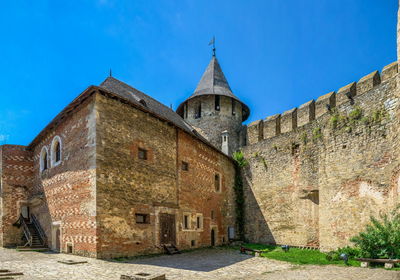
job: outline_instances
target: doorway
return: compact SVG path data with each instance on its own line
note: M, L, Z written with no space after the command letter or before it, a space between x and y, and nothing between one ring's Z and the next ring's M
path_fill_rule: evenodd
M61 230L60 226L61 222L54 222L52 223L51 232L51 237L52 235L51 244L51 249L56 252L61 252Z
M26 205L22 205L21 208L21 215L22 215L24 219L29 219L30 212L29 208L30 207Z
M56 240L54 241L56 241L55 246L55 251L60 252L60 247L61 249L60 242L60 231L59 226L56 230L56 235L55 233L56 237L55 235Z
M214 227L211 231L211 246L214 247L216 242L215 241L215 230Z
M175 219L175 215L171 214L166 214L162 213L159 217L160 223L160 244L171 244L176 245L176 232Z

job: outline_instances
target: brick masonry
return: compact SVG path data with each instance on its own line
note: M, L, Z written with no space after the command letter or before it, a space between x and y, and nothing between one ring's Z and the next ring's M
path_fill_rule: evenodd
M232 191L234 167L232 161L225 156L184 132L176 128L126 104L98 95L97 100L98 115L97 132L97 218L99 226L99 245L98 252L101 257L113 257L160 252L159 220L160 214L166 213L175 215L176 231L176 243L179 248L185 249L211 245L211 229L216 228L216 245L227 241L227 226L234 226L234 200ZM146 224L135 224L135 213L150 215L150 221ZM216 173L221 174L222 182L222 191L216 192L214 188L214 177ZM138 158L138 147L148 151L148 160L143 160ZM183 215L189 215L189 229L183 229ZM201 228L196 228L197 215L203 217ZM182 160L190 165L188 171L182 171ZM211 219L211 211L214 211L214 219Z

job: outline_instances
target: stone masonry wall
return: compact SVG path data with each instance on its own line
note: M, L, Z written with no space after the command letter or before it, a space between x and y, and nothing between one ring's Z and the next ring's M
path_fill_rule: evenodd
M351 244L349 239L363 229L369 221L369 217L389 212L400 202L399 149L399 111L398 69L397 62L384 68L381 74L376 71L354 83L340 89L337 93L333 92L284 113L248 125L248 146L243 147L243 151L250 164L245 170L246 226L246 237L253 242L273 243L303 246L319 246L324 251Z
M228 97L222 96L220 98L220 111L215 111L215 96L211 95L207 96L201 96L188 100L187 105L187 119L184 111L184 119L194 127L208 140L217 148L221 150L222 142L222 132L226 130L228 131L229 135L228 143L230 155L241 146L240 139L242 124L242 107L240 103ZM195 118L195 111L199 103L201 103L201 118ZM235 115L232 115L232 102L235 102Z
M31 211L38 219L47 236L50 248L56 249L57 227L60 231L60 246L62 252L67 252L67 246L72 246L72 253L84 256L96 257L97 246L96 207L96 186L95 135L96 116L94 102L89 98L75 110L73 114L68 116L54 128L49 130L43 139L32 147L34 157L34 187L30 195ZM51 161L51 145L53 140L57 135L61 140L61 164L53 165ZM40 154L44 146L48 151L48 169L40 173Z
M28 194L32 187L32 176L33 170L32 157L32 153L26 150L26 147L13 145L4 145L0 147L0 231L0 246L14 246L21 243L21 230L13 226L19 217L22 204L27 202Z
M137 109L128 104L97 94L96 102L98 110L97 133L97 221L99 225L99 236L98 257L109 258L161 252L160 241L160 215L165 213L175 215L176 244L180 249L210 245L210 226L215 226L217 233L217 244L221 244L223 237L226 241L226 225L231 225L233 208L231 196L233 164L228 158L191 136L143 111ZM221 173L223 184L221 193L213 192L215 171ZM191 216L190 229L182 230L183 214ZM149 220L143 224L136 223L135 214L148 214ZM194 228L197 215L202 216L204 221L201 229ZM138 148L147 150L147 160L139 159ZM189 163L189 171L181 171L182 161ZM211 221L211 210L215 211L215 218Z

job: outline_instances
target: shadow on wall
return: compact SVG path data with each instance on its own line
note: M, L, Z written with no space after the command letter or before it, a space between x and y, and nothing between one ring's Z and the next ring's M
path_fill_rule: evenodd
M245 237L246 241L255 243L272 244L276 244L276 241L269 227L256 198L251 187L252 177L251 171L248 165L247 167L242 170L243 178L244 197L245 203Z

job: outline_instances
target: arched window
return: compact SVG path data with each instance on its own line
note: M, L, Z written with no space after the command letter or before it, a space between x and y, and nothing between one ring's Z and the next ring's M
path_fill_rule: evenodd
M62 155L62 145L61 140L59 136L55 136L52 142L51 149L51 162L52 166L56 166L61 163Z
M43 147L40 155L40 171L42 172L48 169L48 151L46 147Z

